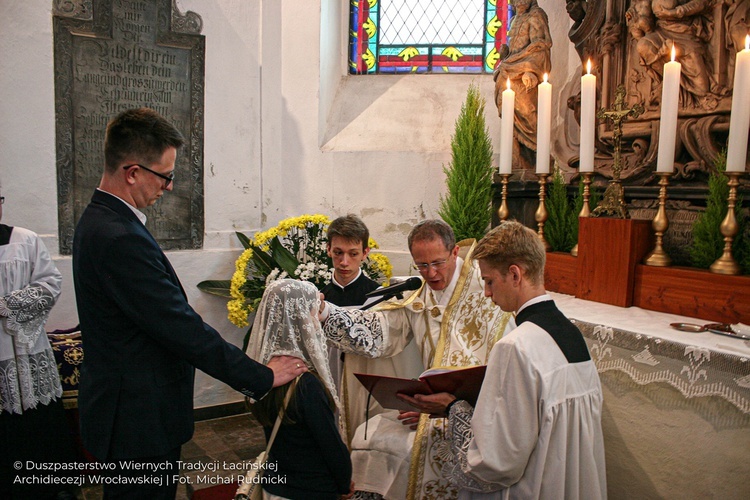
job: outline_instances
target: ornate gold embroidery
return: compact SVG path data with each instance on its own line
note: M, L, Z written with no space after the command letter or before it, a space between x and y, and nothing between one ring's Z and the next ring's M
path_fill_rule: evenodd
M69 349L63 352L63 356L66 361L71 365L79 365L82 363L84 355L82 347L76 346Z

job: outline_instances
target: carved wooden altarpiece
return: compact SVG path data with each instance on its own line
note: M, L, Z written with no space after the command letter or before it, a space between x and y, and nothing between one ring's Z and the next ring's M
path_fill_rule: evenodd
M677 59L682 65L677 142L675 156L675 173L669 185L705 189L708 174L720 152L726 145L731 105L735 53L744 46L744 38L748 31L750 0L567 0L568 11L575 22L569 33L583 64L591 57L597 76L598 108L609 108L614 101L617 85L624 85L626 90L626 104L629 108L641 102L645 112L623 124L623 167L621 178L624 185L641 186L654 184L659 131L662 72L663 66L670 58L672 44L676 45ZM595 173L610 179L612 170L612 127L601 121L597 128ZM572 96L568 106L577 114L580 101L579 96ZM570 167L567 171L572 173L577 165L576 155L565 159Z
M658 204L658 180L655 176L659 131L662 72L664 63L669 61L672 39L677 47L677 58L682 65L682 83L675 157L675 172L670 181L666 206L670 224L664 238L664 246L675 265L690 265L689 249L692 245L692 225L705 207L708 178L718 155L726 146L732 97L735 53L743 47L750 17L750 0L566 0L566 8L574 23L568 35L580 58L582 69L590 56L597 79L597 110L612 108L618 86L626 88L625 107L629 109L640 103L645 108L642 114L623 123L620 177L631 218L651 220L656 215ZM580 98L579 81L572 81L561 90L560 101L567 102L558 113L563 125L553 129L553 156L569 186L570 197L577 190L579 146ZM532 169L514 171L508 189L509 214L531 227L536 227L534 215L538 205L538 185ZM596 132L596 151L593 184L602 190L612 175L614 163L613 132L612 122L599 120ZM739 191L746 201L750 197L750 177L743 176ZM499 207L501 188L498 175L493 186L493 207ZM666 19L669 8L678 19ZM523 165L514 156L514 165Z

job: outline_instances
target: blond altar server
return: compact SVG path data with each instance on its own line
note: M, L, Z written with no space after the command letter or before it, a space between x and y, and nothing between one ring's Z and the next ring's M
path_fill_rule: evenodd
M544 289L545 248L535 232L515 221L503 221L480 240L475 251L487 294L500 308L516 311L517 328L505 336L493 347L479 397L474 407L450 394L444 393L401 397L428 414L447 417L452 449L447 453L452 479L460 489L459 499L526 499L595 500L607 497L604 445L601 420L603 398L599 377L581 332L560 312Z
M491 348L513 325L510 313L504 313L483 295L483 287L478 266L471 258L475 241L456 243L453 230L440 220L426 220L416 225L409 234L408 245L416 268L425 282L419 290L399 301L388 301L374 311L347 310L325 303L323 328L327 338L343 350L360 356L347 355L346 372L343 387L349 429L354 431L351 442L354 482L357 490L395 499L414 498L456 498L459 490L451 484L444 468L447 427L443 419L432 419L414 412L400 413L394 410L385 411L376 404L370 406L369 421L365 422L366 392L351 374L357 372L410 377L418 376L424 368L459 367L487 364Z

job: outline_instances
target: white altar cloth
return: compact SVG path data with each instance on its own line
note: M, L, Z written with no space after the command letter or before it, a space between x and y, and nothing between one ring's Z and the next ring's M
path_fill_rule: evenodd
M647 310L637 307L631 307L625 308L576 298L570 295L550 292L558 307L568 318L581 320L590 323L607 325L619 329L635 333L657 337L668 341L692 345L727 354L750 357L750 341L730 337L709 332L688 332L680 331L670 327L670 323L691 323L703 325L716 322L701 319Z
M715 498L744 500L750 497L750 462L746 453L750 448L750 341L707 332L695 333L678 331L670 327L670 323L707 324L711 321L645 310L637 307L625 308L578 299L568 295L551 293L559 308L581 329L601 378L604 397L602 424L605 442L608 494L610 500L637 498Z

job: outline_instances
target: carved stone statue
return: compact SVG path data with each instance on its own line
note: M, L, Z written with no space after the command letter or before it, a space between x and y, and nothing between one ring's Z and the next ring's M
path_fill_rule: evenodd
M729 62L730 74L733 74L733 70L736 52L744 49L745 45L745 38L750 31L750 1L744 0L727 0L728 8L725 17L726 43L729 50Z
M566 10L571 18L574 22L573 30L574 29L578 28L585 17L588 6L586 0L566 0Z
M652 80L651 97L660 96L663 65L670 59L672 46L676 46L679 61L682 65L681 88L681 103L685 106L702 108L708 111L716 109L720 98L725 92L718 89L718 83L709 71L711 64L707 41L712 37L713 25L702 14L712 6L711 0L633 0L626 14L626 20L631 34L636 41L635 47L641 62Z
M506 80L510 79L511 88L516 92L515 111L514 149L513 160L514 165L529 168L533 163L530 155L521 153L522 147L532 151L536 151L537 109L537 86L543 79L543 74L551 71L550 51L552 44L547 15L538 5L536 0L514 0L512 3L515 9L508 34L508 44L502 47L500 53L500 63L494 72L495 86L495 98L499 112L502 107L502 93L506 88Z

